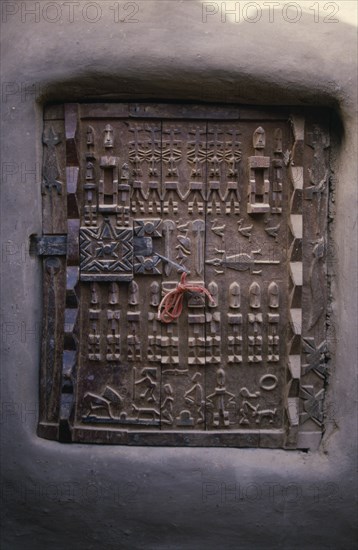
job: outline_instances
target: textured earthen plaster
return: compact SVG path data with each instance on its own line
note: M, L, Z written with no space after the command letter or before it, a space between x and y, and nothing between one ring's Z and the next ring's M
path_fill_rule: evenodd
M97 2L103 12L96 24L84 20L82 9L88 2L74 2L74 23L70 23L64 2L39 2L41 10L45 4L56 4L64 14L56 24L47 22L42 12L38 23L29 14L22 23L20 2L4 2L20 12L2 14L2 222L3 226L2 249L3 292L2 303L2 493L4 520L1 536L3 549L123 548L188 549L238 548L243 549L354 548L356 433L356 325L355 321L356 259L356 32L352 2L337 2L343 20L338 23L324 22L323 1L318 23L314 21L313 2L298 2L306 11L297 23L285 21L278 7L273 23L269 23L267 8L258 22L236 21L232 17L221 23L220 3L210 3L220 11L204 20L201 1L138 1L137 23L115 22L114 5L123 10L124 2ZM136 448L68 445L42 440L36 436L36 419L41 311L41 273L38 259L30 258L26 251L29 235L41 232L40 172L30 173L41 164L42 106L47 101L95 100L181 100L262 104L323 105L334 109L333 167L335 186L335 219L331 230L335 246L332 313L335 346L328 396L331 413L326 434L319 451L309 453L274 450ZM45 17L56 18L51 6ZM36 3L22 2L30 10Z

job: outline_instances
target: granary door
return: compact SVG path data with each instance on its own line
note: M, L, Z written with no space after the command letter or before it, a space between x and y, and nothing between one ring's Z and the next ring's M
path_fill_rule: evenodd
M294 388L300 366L302 247L301 175L292 173L291 161L294 136L285 110L259 111L253 108L131 104L71 104L49 108L45 111L43 181L43 236L36 239L37 252L44 257L44 333L42 347L40 435L65 441L149 445L212 445L282 447L295 446L295 429L298 424L298 390ZM214 302L199 292L186 292L181 317L168 323L158 319L158 307L162 299L177 286L184 272L187 283L209 290Z

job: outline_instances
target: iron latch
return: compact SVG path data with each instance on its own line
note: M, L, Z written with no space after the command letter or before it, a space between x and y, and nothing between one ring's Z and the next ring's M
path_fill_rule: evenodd
M30 255L47 256L63 256L67 254L67 235L44 235L40 236L32 235L30 238L30 250L29 248Z

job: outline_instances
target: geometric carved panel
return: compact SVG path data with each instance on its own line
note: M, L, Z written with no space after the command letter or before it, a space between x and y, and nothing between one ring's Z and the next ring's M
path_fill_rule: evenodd
M64 441L137 445L173 445L293 448L312 448L319 443L324 425L324 389L329 371L326 335L326 288L327 214L329 190L329 140L324 116L293 114L287 109L259 109L252 107L133 104L72 104L46 109L44 135L43 236L36 238L38 254L44 256L44 325L41 374L41 412L38 433L44 437ZM158 307L165 295L176 289L184 272L189 285L207 288L213 300L198 292L186 292L180 317L168 323L158 318ZM56 185L47 176L55 173Z
M105 218L101 226L92 228L82 227L80 230L80 279L84 281L130 281L133 277L133 232L130 228L112 227L109 219Z

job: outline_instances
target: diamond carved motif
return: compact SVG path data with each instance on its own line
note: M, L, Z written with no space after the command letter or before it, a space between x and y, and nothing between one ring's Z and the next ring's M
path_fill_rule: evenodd
M113 227L108 218L105 218L101 226L92 228L84 227L80 228L80 279L83 281L130 281L133 277L133 230L127 227Z

